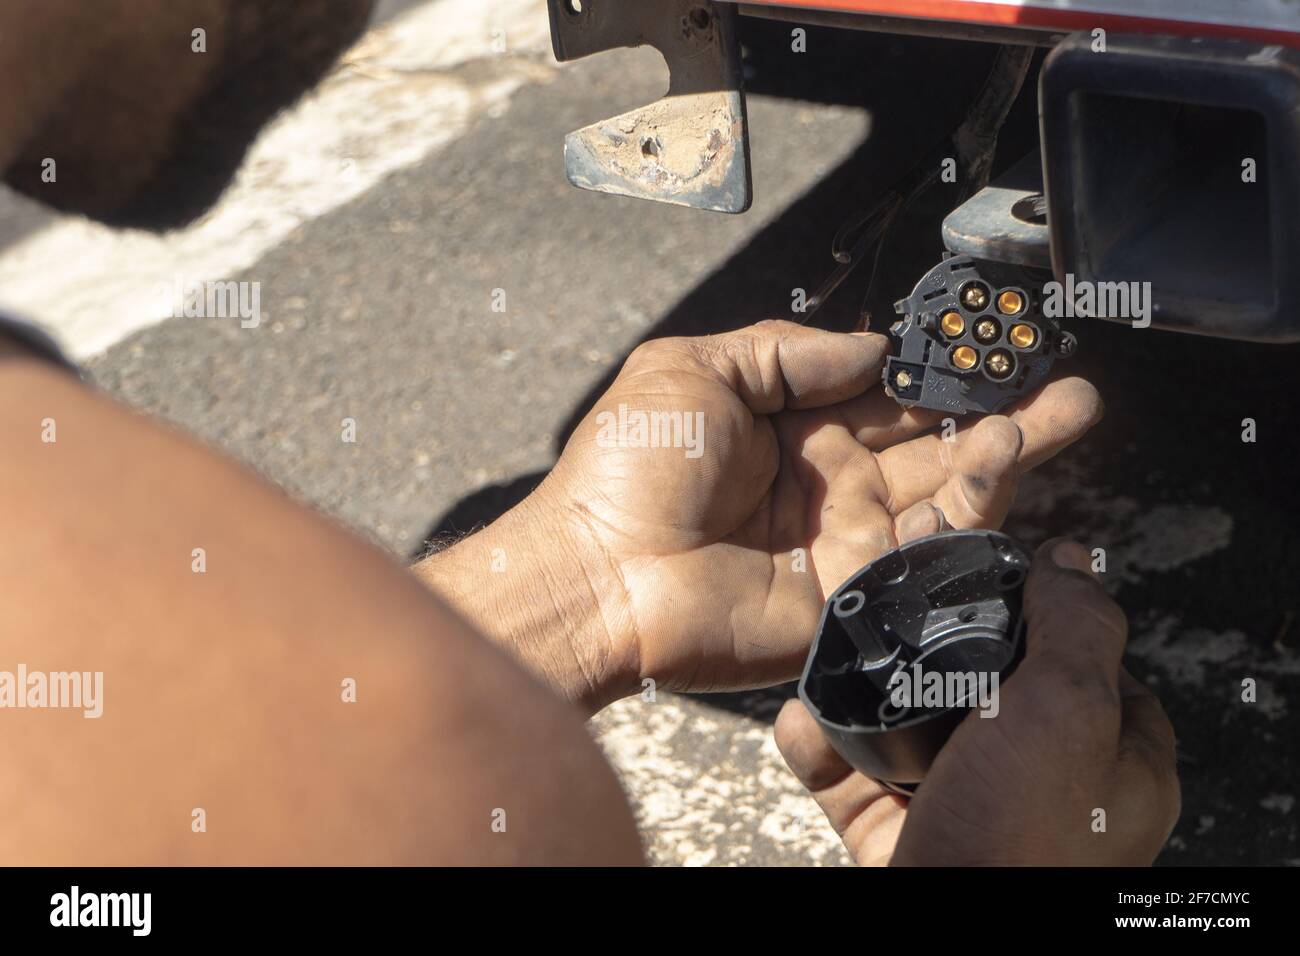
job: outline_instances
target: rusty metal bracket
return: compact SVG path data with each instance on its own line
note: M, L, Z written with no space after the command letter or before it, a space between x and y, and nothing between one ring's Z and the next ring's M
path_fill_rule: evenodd
M648 45L660 51L670 70L670 85L665 99L570 133L564 141L567 179L579 188L723 212L740 213L748 209L752 198L748 136L734 5L703 0L548 0L553 48L557 60L566 61L612 49Z
M1050 240L1043 189L1041 155L1034 150L992 184L988 185L950 214L943 223L943 242L952 252L979 260L1012 264L1045 270L1051 270Z

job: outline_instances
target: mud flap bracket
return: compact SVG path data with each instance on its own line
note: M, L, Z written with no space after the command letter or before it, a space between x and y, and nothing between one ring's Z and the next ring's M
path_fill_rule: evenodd
M548 0L553 48L557 60L568 61L611 49L649 45L658 50L668 65L671 79L666 97L657 102L569 133L565 140L566 176L573 185L584 189L729 213L748 210L752 198L748 136L734 5L697 0Z

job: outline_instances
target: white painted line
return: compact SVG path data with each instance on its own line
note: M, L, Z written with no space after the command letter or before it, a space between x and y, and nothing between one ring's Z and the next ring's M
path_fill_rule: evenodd
M190 227L161 236L135 231L114 231L80 218L63 218L0 253L0 307L42 323L78 360L102 352L129 334L166 319L157 290L180 275L185 283L226 279L251 266L293 230L365 193L386 175L416 163L463 134L478 115L497 112L526 81L525 71L503 69L488 85L470 86L443 72L459 64L502 54L542 53L550 49L546 5L534 0L435 0L367 33L316 91L268 127L251 150L237 178L215 209ZM273 289L262 298L266 317L274 318Z

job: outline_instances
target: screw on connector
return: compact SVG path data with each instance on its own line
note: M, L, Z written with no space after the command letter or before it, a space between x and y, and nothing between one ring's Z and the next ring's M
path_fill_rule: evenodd
M990 353L986 358L985 365L990 375L999 379L1005 378L1010 375L1014 368L1014 361L1010 354L1003 350L999 349Z
M962 304L971 311L977 312L986 308L989 302L989 291L984 285L978 282L970 282L961 291L960 296Z

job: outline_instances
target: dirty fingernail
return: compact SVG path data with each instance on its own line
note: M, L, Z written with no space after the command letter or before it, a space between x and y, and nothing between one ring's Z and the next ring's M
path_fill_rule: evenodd
M1053 562L1060 567L1092 574L1092 557L1089 552L1076 542L1067 540L1059 543L1054 547L1051 553Z

